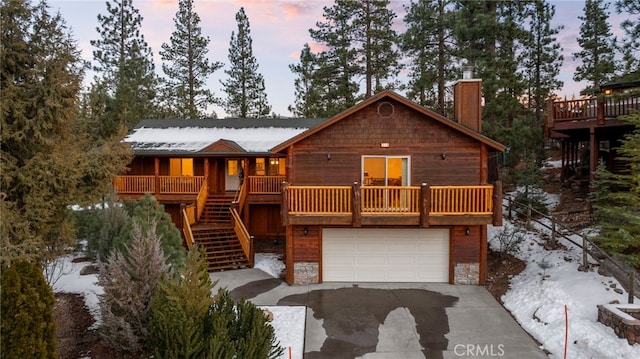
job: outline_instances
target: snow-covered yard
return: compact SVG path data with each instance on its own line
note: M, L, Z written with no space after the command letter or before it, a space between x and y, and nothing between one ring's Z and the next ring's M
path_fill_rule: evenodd
M565 347L565 305L567 309L568 325L567 358L583 359L588 358L640 358L640 344L630 346L626 340L618 338L612 329L597 321L597 305L610 303L615 300L626 304L628 294L615 278L603 276L592 270L586 272L577 270L583 257L581 249L569 241L559 238L560 243L567 249L546 250L540 233L549 232L545 227L533 223L534 228L531 232L523 230L524 239L519 245L518 257L526 262L525 270L511 279L511 288L503 297L504 305L513 315L522 327L541 343L543 348L551 353L549 358L563 358ZM513 228L515 224L506 219L503 228L490 226L488 236L491 248L498 251L500 244L496 234L506 228ZM572 240L581 244L581 238L576 236Z

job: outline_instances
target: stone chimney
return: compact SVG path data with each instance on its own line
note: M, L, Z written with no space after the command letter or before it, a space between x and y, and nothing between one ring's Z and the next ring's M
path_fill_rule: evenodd
M461 124L477 132L481 132L481 120L482 109L481 105L482 99L482 83L481 79L473 79L473 68L465 67L463 74L463 79L457 81L454 85L454 118Z

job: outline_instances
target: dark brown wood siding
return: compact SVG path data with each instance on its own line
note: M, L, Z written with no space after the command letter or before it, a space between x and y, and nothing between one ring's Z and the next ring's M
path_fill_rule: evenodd
M320 248L319 248L321 228L320 227L314 226L310 226L306 227L302 226L293 226L293 262L320 262L321 260ZM304 228L307 228L308 231L306 235L304 233Z
M282 226L280 216L280 205L273 204L269 205L263 204L249 204L249 222L247 225L249 233L257 239L269 239L284 238L286 230L284 226Z
M392 103L394 110L390 117L384 118L378 115L378 103L373 104L297 143L293 146L291 163L296 167L289 179L293 185L346 185L361 181L362 155L397 156L410 156L411 185L419 185L424 182L434 185L475 185L482 182L481 159L481 143L413 110L395 101L385 100ZM382 148L381 143L389 143L389 148Z
M453 253L452 254L453 263L479 263L481 260L480 256L481 250L481 226L456 226L451 231L451 237ZM469 235L466 235L466 229L469 228Z

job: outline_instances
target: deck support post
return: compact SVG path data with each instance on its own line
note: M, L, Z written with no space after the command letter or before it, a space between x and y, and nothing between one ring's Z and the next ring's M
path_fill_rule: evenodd
M492 200L493 202L493 226L502 226L503 221L502 200L503 196L502 195L502 182L498 180L494 184Z
M361 187L358 182L354 182L352 186L352 223L353 227L357 228L361 227L362 218L361 211L362 206L361 205Z
M155 191L156 199L160 193L160 176L159 178L160 172L160 160L157 156L154 159L154 177L155 175L154 183Z
M592 184L595 179L595 173L598 163L599 147L598 140L595 134L595 128L591 126L590 131L590 152L589 173L589 177Z
M430 186L426 183L422 183L421 187L420 198L420 228L428 228L429 226L430 200Z
M289 185L286 181L282 183L281 192L281 217L282 223L284 227L289 227L289 210L288 203L289 205L288 194L288 189Z

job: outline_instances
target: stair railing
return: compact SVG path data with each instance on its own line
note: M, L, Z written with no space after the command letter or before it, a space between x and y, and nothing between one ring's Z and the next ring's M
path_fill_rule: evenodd
M238 210L238 205L239 204L235 203L230 207L230 211L233 219L234 230L239 240L245 254L245 255L249 262L249 266L253 267L254 263L253 248L253 237L249 233L241 219Z
M248 188L248 184L247 186L248 181L246 178L239 187L238 191L236 193L234 200L235 203L238 203L238 213L241 213L243 209L244 204L246 200Z
M205 177L199 192L197 196L196 203L197 219L200 219L204 210L206 203L208 195L208 178L206 175Z
M195 242L191 227L191 223L189 216L187 212L187 207L183 206L181 210L182 220L182 228L185 239L187 246L192 246Z

